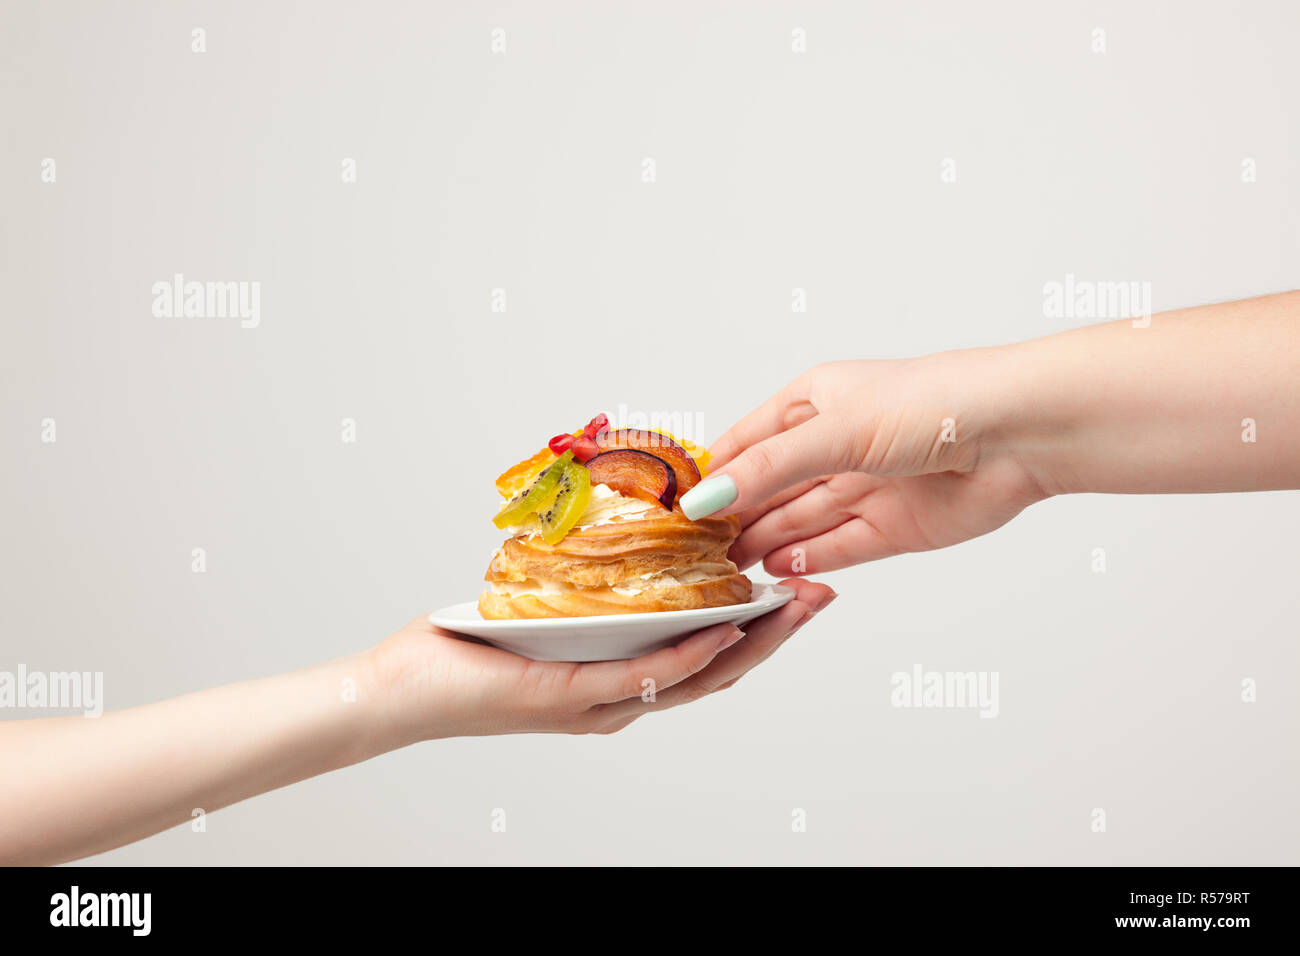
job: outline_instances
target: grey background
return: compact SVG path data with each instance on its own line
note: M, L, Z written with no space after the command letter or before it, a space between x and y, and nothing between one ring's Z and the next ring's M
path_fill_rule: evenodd
M1157 311L1300 286L1299 6L1293 3L860 4L24 3L0 8L0 362L3 366L0 668L103 670L110 709L301 666L370 645L418 613L474 597L496 536L491 478L552 433L616 405L703 415L707 440L811 363L842 357L888 357L1034 337L1074 324L1043 318L1042 283L1065 277L1152 281ZM1296 493L1151 498L1081 497L1042 503L996 534L941 552L894 559L829 576L841 599L737 689L602 738L522 737L431 742L259 798L97 859L117 863L927 863L1234 864L1299 862ZM892 709L888 677L919 662L929 669L1000 671L1001 715ZM150 286L174 275L262 282L262 323L152 317ZM807 288L809 313L791 315L791 288ZM193 547L207 549L208 573L190 573ZM207 53L190 52L191 28L207 29ZM1245 677L1258 680L1258 704L1239 701ZM57 444L39 442L44 417L57 419ZM358 183L341 183L342 158L357 159ZM339 441L343 417L356 418L358 442ZM1257 160L1258 183L1241 183L1242 158ZM1089 52L1093 27L1106 29L1107 53ZM57 183L40 182L42 158L57 160ZM507 289L508 313L488 309L495 287ZM958 182L939 182L943 158L956 159ZM791 53L792 29L807 30L808 53ZM1093 807L1106 809L1107 833L1089 831ZM656 159L658 182L641 183L642 158ZM507 810L508 832L489 832L495 807ZM791 833L792 809L807 810L808 832ZM1093 548L1106 548L1108 572L1091 573ZM507 53L490 52L492 29L506 30Z

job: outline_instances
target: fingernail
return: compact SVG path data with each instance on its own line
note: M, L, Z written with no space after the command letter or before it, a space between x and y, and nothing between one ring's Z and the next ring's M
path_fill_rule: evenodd
M813 609L814 613L819 612L823 610L839 596L836 592L831 592L828 596L822 599Z
M723 637L719 642L715 653L719 653L724 650L733 645L744 637L744 632L737 628L733 628L732 632Z
M680 502L683 512L689 520L696 520L711 515L734 502L738 495L737 485L729 475L709 477L681 496Z

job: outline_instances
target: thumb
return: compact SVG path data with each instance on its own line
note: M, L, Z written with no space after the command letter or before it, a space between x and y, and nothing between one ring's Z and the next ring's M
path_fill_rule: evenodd
M681 497L680 504L687 518L695 520L711 515L736 513L758 505L792 486L809 479L851 470L855 467L853 448L857 442L849 423L839 416L822 413L803 423L749 447L729 462L715 475L711 475Z

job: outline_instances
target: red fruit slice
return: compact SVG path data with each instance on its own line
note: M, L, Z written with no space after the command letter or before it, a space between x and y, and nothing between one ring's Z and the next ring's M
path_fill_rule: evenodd
M672 468L676 479L676 494L679 496L694 487L700 480L699 470L691 456L678 444L663 434L637 429L619 429L604 432L595 439L602 453L625 449L644 452L662 460Z
M570 434L561 434L553 437L550 441L548 446L551 451L558 456L569 450L574 441L574 436Z
M575 459L581 463L585 463L597 456L600 452L596 439L584 435L575 438L572 444Z
M661 504L671 510L677 491L677 483L675 471L663 460L653 455L635 450L625 449L601 453L589 460L587 466L593 485L602 483L626 496Z

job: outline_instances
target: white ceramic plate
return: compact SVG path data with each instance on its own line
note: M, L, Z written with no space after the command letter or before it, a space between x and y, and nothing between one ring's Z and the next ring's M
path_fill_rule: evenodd
M705 627L725 622L740 625L784 605L794 597L795 591L790 587L759 582L755 584L751 601L744 604L705 609L563 618L490 621L479 616L476 601L459 604L431 613L430 623L449 631L480 638L500 648L539 661L589 661L629 659L672 645L688 634Z

